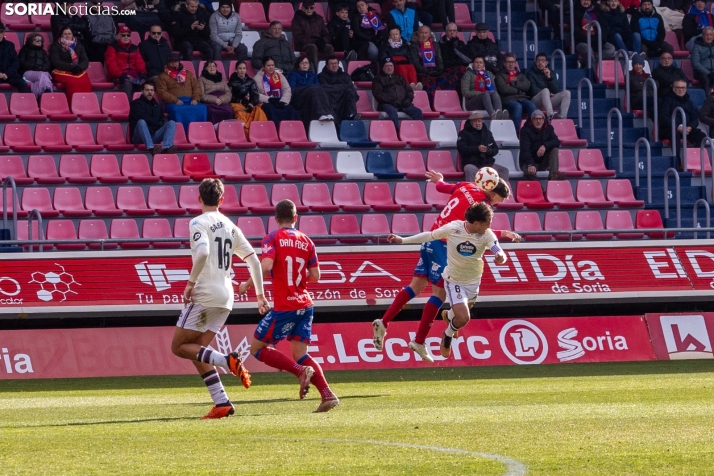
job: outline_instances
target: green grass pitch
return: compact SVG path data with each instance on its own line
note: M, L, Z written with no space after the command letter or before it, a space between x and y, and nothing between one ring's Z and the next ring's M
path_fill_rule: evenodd
M195 475L212 474L319 474L492 475L515 474L548 475L714 475L714 361L694 361L555 365L543 366L331 372L326 376L341 399L340 407L326 414L312 414L319 401L315 388L304 402L298 399L297 380L290 374L253 374L253 386L247 391L230 375L221 377L236 408L235 417L204 422L199 419L212 405L199 376L20 381L0 381L0 474L42 475L157 474Z

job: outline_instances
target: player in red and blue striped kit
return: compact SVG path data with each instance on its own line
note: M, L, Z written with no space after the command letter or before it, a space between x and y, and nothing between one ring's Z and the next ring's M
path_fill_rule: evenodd
M411 283L399 292L383 317L373 322L374 344L377 349L381 350L388 325L409 301L419 295L430 282L432 286L432 294L424 308L415 338L409 343L409 347L428 363L434 361L425 345L425 340L442 304L446 296L443 285L442 273L446 265L446 247L444 241L436 240L421 245L419 262L417 263ZM478 189L474 183L464 182L450 184L443 182L443 174L429 170L425 176L436 185L438 192L451 194L449 200L432 227L432 231L455 220L463 220L466 210L474 203L484 202L490 205L501 203L509 197L510 190L506 182L500 179L498 184L491 192ZM509 238L510 232L494 231L499 239L502 233Z
M314 243L305 235L294 228L297 218L296 208L291 200L283 200L276 205L276 221L280 228L270 233L263 239L262 246L261 267L265 276L271 276L273 284L274 307L260 322L256 328L251 346L251 352L259 361L278 369L293 373L300 381L300 399L305 398L311 382L320 392L322 401L315 412L325 412L337 406L339 402L327 383L320 366L307 352L311 337L311 329L313 317L313 302L306 288L307 282L317 282L320 277L319 263ZM293 360L271 346L286 338L290 343ZM245 293L252 284L252 279L239 286L239 294Z

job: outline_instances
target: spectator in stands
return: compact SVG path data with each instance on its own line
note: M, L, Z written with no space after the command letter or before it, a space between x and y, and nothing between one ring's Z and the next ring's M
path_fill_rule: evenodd
M712 84L714 84L714 28L710 27L705 27L702 31L702 36L694 41L691 60L694 73L694 79L698 80L701 86L705 91L709 92Z
M318 60L326 58L334 53L334 48L330 43L330 33L325 24L323 17L315 13L315 4L314 0L307 0L302 3L302 7L296 12L292 22L293 43L296 51L303 52L307 55L312 65L313 71L317 71Z
M299 115L295 109L291 105L292 92L288 80L281 72L277 70L275 60L271 57L264 57L261 61L263 68L255 75L254 80L257 86L260 101L263 105L263 109L268 119L274 122L277 126L283 120L292 120L299 119Z
M637 53L641 52L645 53L650 57L659 56L663 51L674 52L674 48L664 41L666 33L664 21L661 15L655 11L652 0L642 0L640 8L633 13L630 24L633 38L633 45ZM642 45L638 50L637 45Z
M161 106L154 97L155 91L155 86L150 80L142 84L142 96L130 102L129 127L129 132L133 144L144 144L154 155L158 153L175 153L176 148L173 144L176 126L175 120L166 120ZM154 145L160 141L163 145Z
M602 14L598 16L601 24L605 23L605 27L608 33L607 36L603 35L609 43L613 44L617 50L623 49L626 51L633 51L633 40L629 22L625 9L619 2L619 0L608 0L601 3L600 7ZM634 49L641 50L641 45L637 44Z
M221 60L221 55L223 51L230 56L237 56L239 61L248 58L248 52L247 47L241 43L242 39L242 25L240 16L232 9L231 0L220 0L219 5L219 10L212 14L209 21L210 36L213 46L215 60Z
M39 33L27 33L25 36L25 43L19 53L19 72L25 80L30 81L32 93L39 98L44 92L52 92L53 88L50 72L52 68L49 56L44 49L43 44L44 40ZM11 54L0 54L0 58L9 58ZM0 41L0 46L4 43Z
M502 103L495 86L495 80L493 74L485 69L485 62L483 57L477 56L473 61L472 65L466 70L461 80L461 89L462 97L465 98L465 108L470 111L479 110L486 110L490 118L494 120L508 119L510 117L508 111L502 110Z
M682 28L686 49L693 52L696 39L702 36L704 27L714 27L714 20L711 13L706 8L706 2L703 0L695 0L689 10L685 15L682 22Z
M549 124L543 112L535 109L521 131L519 162L521 169L524 173L526 180L538 180L535 172L548 170L550 172L548 180L564 180L567 174L559 171L559 150L560 142L554 130L553 126Z
M146 72L146 66L144 60L139 51L139 47L131 42L131 30L125 25L119 28L119 38L107 48L105 55L105 60L107 71L108 79L114 81L119 87L125 91L129 99L132 100L134 90L142 90L141 86L147 77Z
M50 46L49 53L52 69L53 81L65 85L67 98L70 105L74 93L81 92L92 92L92 86L87 71L89 63L86 53L82 44L74 38L71 28L66 27L54 43Z
M69 15L69 13L62 13L62 11L70 12L70 7L74 7L74 2L61 2L64 9L58 9L57 14L51 16L50 20L52 35L55 40L61 36L65 28L70 28L74 38L84 47L89 41L91 37L88 20L86 17L77 15Z
M163 71L163 65L167 64L169 56L171 52L171 47L167 39L162 36L163 29L159 24L151 26L148 39L142 41L139 45L139 50L144 60L147 71L147 75L153 82Z
M536 54L535 62L529 70L526 75L530 83L530 90L531 100L538 108L546 110L547 116L549 123L554 118L567 117L568 111L570 106L571 94L568 90L561 90L555 75L549 68L547 56L543 53ZM556 108L559 112L559 114L555 112Z
M320 86L328 95L333 111L333 115L337 124L343 120L357 120L361 116L357 113L356 104L358 97L356 89L349 75L341 69L339 61L335 56L331 56L327 60L326 66L318 76Z
M353 40L354 34L349 16L349 8L347 4L341 4L328 24L328 30L330 34L330 41L335 51L344 53L346 61L352 61L357 59L357 54L354 50L353 45Z
M211 17L204 7L200 5L198 0L187 0L186 4L181 6L174 14L174 21L171 27L171 35L174 41L174 45L181 53L184 60L192 61L194 49L200 51L206 60L214 59L213 57L214 51L211 43L209 22Z
M189 124L195 121L204 123L207 119L207 110L204 104L199 104L201 97L201 90L198 82L193 73L185 69L181 62L179 53L172 52L169 56L165 70L159 75L156 81L156 93L163 104L171 120L182 123L187 133Z
M0 83L8 83L19 90L19 92L29 92L25 79L19 74L19 60L18 55L15 49L15 44L5 38L5 29L4 24L0 23Z
M473 182L476 174L479 169L483 167L490 167L494 168L502 179L508 182L509 174L509 170L505 167L495 164L495 157L499 149L490 130L485 126L483 115L479 112L474 112L469 116L469 120L458 134L457 147L461 162L461 169L465 172L465 182Z
M398 112L403 112L412 119L417 120L423 120L422 110L413 105L414 93L413 89L407 86L405 79L401 76L395 73L395 68L391 58L385 58L380 61L381 70L376 76L372 84L372 94L378 105L378 110L386 112L398 130Z
M300 112L300 116L307 130L311 120L325 120L334 121L333 108L326 90L321 87L319 80L316 74L310 70L310 61L306 55L302 55L296 59L294 70L287 76L292 93L291 105Z
M424 89L433 101L434 92L438 89L454 89L460 82L460 75L454 74L444 75L444 66L439 45L435 40L432 34L431 29L427 26L421 26L409 46L409 59L411 64L413 64L417 72L417 76Z
M233 111L230 105L230 101L232 97L231 91L222 73L217 70L217 66L215 61L211 60L206 62L198 80L201 91L201 102L207 107L207 118L209 122L216 124L224 120L228 120L233 119L234 115Z
M235 118L243 123L246 136L248 138L250 124L254 121L263 121L268 120L260 102L258 89L254 80L247 75L247 67L245 61L239 61L236 65L235 72L230 76L229 85L232 94L231 103Z
M409 49L410 43L402 38L400 26L394 26L389 28L389 37L387 41L383 46L379 54L380 62L389 57L394 67L395 73L403 77L408 85L414 90L422 90L423 86L421 82L417 82L417 73L415 67L410 60Z
M507 109L514 123L517 134L520 129L520 124L524 110L528 118L537 109L535 105L530 99L528 92L530 89L530 83L525 74L521 73L516 70L516 56L512 53L506 53L504 62L505 70L496 75L496 88L506 109Z
M484 58L486 65L486 69L495 75L503 70L504 58L496 42L489 37L489 28L487 23L480 23L476 25L476 35L468 41L467 46L471 59L480 56Z
M660 138L671 140L672 134L671 124L672 120L672 114L677 107L681 107L684 110L686 118L686 130L688 143L695 147L700 147L701 141L706 138L706 134L698 128L699 122L700 111L696 108L687 92L687 83L679 80L674 82L672 92L663 98L659 110ZM683 137L683 124L680 112L675 118L676 130L676 149L679 150L679 143Z
M657 83L659 96L664 97L672 88L674 81L678 80L682 80L688 83L690 82L683 71L674 64L672 53L665 51L660 56L660 61L658 66L652 70L652 76Z
M445 30L440 39L439 44L444 64L445 70L457 71L462 75L471 62L469 54L469 50L461 39L458 34L458 26L454 23L450 23L446 25Z
M138 32L143 39L145 33L151 29L153 25L162 24L157 9L160 5L160 0L121 0L121 9L124 10L134 11L135 13L131 15L121 15L121 20L131 29ZM159 64L163 65L164 63Z
M712 137L712 133L714 133L714 96L710 90L709 95L703 104L700 111L699 116L699 121L707 126L709 133L709 137Z
M373 8L369 7L366 0L358 0L356 3L356 10L353 14L351 28L354 33L352 39L353 43L353 47L356 51L359 60L368 60L375 63L378 59L379 49L386 42L388 34L386 26L382 22L377 12Z
M387 21L388 29L391 31L394 27L399 26L401 36L404 41L408 42L412 39L412 35L416 32L419 27L419 22L414 3L407 4L406 0L393 0L393 4L394 8L387 13Z
M109 45L115 41L117 33L117 27L113 17L109 15L104 15L100 14L92 15L88 14L86 17L89 25L89 29L91 37L90 41L84 45L90 62L104 62L106 50ZM92 6L102 6L102 0L92 0Z
M643 110L644 100L644 87L645 81L651 76L644 71L644 60L641 55L635 54L632 58L632 69L629 74L630 92L630 104L632 110ZM654 102L653 89L648 86L647 93L647 98L648 116L654 117Z
M263 32L261 38L254 44L251 61L253 68L257 71L264 67L261 59L268 56L274 59L274 67L286 75L293 70L294 55L292 47L283 34L283 28L281 23L277 21L273 21L270 25L268 30Z
M574 7L574 35L576 46L576 52L582 68L587 68L588 64L588 58L590 58L592 68L596 68L597 60L594 53L598 51L598 45L602 44L602 59L612 58L615 53L615 46L603 40L608 38L607 23L604 21L599 21L602 32L601 36L599 35L596 27L592 27L589 33L591 37L591 50L588 50L587 43L588 32L585 27L592 21L598 21L602 12L596 12L592 0L581 0Z

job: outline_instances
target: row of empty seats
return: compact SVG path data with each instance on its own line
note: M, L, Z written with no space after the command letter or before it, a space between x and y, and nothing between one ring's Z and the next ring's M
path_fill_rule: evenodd
M562 209L597 208L612 208L616 206L620 208L640 208L644 207L645 202L635 198L631 182L626 179L608 179L605 194L601 182L593 179L577 181L575 195L570 181L549 181L544 194L541 184L536 181L521 181L516 184L515 202L508 201L497 206L502 209L518 209L524 206L529 209L551 209L556 207Z

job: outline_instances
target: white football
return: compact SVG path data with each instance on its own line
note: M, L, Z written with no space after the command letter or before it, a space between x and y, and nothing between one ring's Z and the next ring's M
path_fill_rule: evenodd
M485 191L490 191L494 189L499 182L499 175L497 171L493 168L489 167L483 167L477 171L475 178L475 183L478 188Z

